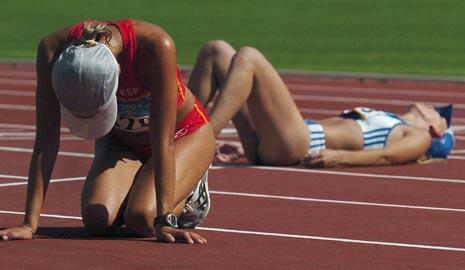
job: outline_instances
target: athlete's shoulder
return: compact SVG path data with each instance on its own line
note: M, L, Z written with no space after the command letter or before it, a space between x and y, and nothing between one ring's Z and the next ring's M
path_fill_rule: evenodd
M134 29L136 34L138 38L148 39L149 40L156 40L160 38L162 38L166 36L169 36L167 32L161 27L155 24L145 21L135 20L131 20L134 24Z

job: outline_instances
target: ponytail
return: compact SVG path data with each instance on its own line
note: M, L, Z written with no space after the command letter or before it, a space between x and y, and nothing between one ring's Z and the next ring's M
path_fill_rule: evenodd
M112 33L108 26L108 24L100 22L86 22L84 25L82 34L82 38L79 43L80 44L84 44L85 47L90 47L94 46L97 42L97 40L99 40L103 37L104 37L106 42L109 43L112 37Z

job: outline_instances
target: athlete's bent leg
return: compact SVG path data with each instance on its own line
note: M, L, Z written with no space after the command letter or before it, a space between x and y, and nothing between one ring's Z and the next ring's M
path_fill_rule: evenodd
M211 127L208 122L195 132L179 139L175 141L176 187L175 194L176 206L174 213L179 216L185 204L186 198L196 185L208 168L212 161L215 145L215 141ZM124 215L125 225L132 231L142 236L152 236L154 233L153 221L156 216L156 200L152 159L149 159L143 166L135 181L134 185L129 194L127 206Z
M277 72L264 56L257 49L250 47L243 47L234 56L224 84L210 115L212 124L215 134L219 133L229 120L243 108L243 104L247 102L249 112L248 116L252 119L254 128L258 138L258 144L256 152L263 163L273 165L288 165L298 163L301 157L306 154L309 143L308 131L298 110L286 86Z
M217 90L223 83L232 58L236 51L229 43L221 40L216 40L214 41L210 41L205 44L198 55L187 86L201 103L202 105L206 105L215 95Z
M142 164L134 154L127 148L121 145L109 134L100 139L96 140L95 147L95 157L85 183L81 196L81 212L83 223L88 230L95 235L102 236L109 236L115 227L123 224L122 215L122 210L124 207L124 202L138 171Z

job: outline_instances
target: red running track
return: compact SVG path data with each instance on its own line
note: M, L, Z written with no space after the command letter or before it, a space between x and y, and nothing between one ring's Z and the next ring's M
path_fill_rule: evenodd
M92 158L93 144L89 142L75 139L65 128L62 133L61 151L53 175L43 213L37 238L32 241L0 242L4 269L100 269L104 268L121 269L187 268L200 269L437 269L462 269L465 264L465 176L463 172L465 137L461 128L465 120L465 84L458 82L364 79L295 75L285 75L285 79L304 116L319 119L337 114L340 109L374 102L378 108L401 112L408 102L418 100L444 104L452 101L456 106L454 124L457 128L457 146L452 158L443 164L321 170L307 170L296 168L250 167L243 165L223 167L219 164L211 169L210 176L213 204L209 217L199 230L210 242L202 246L158 244L151 239L132 238L123 232L115 237L104 239L91 237L83 228L79 216L79 193ZM34 69L29 65L0 65L0 155L3 161L0 165L0 227L14 226L21 222L26 190L25 181L34 135Z

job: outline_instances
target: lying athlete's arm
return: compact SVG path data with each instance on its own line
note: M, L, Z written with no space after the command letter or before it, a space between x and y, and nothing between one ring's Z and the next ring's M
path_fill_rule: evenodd
M349 151L345 150L324 150L317 153L310 154L302 159L301 165L312 167L326 167L349 166L375 166L388 165L403 164L416 161L419 158L426 152L431 142L431 136L426 132L415 129L408 129L402 138L382 149L374 150Z
M37 59L36 63L37 75L36 106L36 135L33 153L30 164L26 208L26 213L24 222L29 224L35 231L38 225L39 217L59 147L60 127L60 107L51 85L51 71L57 52L61 51L66 42L67 33L69 32L69 27L53 33L46 37L40 42L37 53Z

